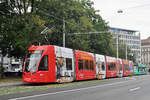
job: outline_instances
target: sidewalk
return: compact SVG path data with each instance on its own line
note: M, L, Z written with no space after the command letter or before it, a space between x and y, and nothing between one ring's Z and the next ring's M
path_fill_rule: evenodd
M3 87L15 86L23 84L22 79L22 77L15 77L11 76L13 77L9 76L11 77L5 77L0 79L0 88Z
M23 82L21 81L19 82L0 82L0 88L3 87L15 86L23 84Z

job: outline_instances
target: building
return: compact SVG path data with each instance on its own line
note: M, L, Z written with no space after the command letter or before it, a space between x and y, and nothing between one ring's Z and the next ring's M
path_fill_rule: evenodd
M141 63L141 43L140 32L135 30L124 29L120 28L115 28L111 27L110 30L111 34L113 35L114 39L117 39L118 36L119 44L125 44L127 48L129 48L131 50L130 55L134 56L133 55L137 58L136 59L135 63Z
M8 55L4 56L3 59L3 63L2 60L2 56L0 53L0 67L2 63L3 68L3 72L22 72L22 67L23 63L21 59L19 59L12 57L8 57Z
M146 64L148 67L149 69L150 67L150 37L148 37L148 38L141 41L141 48L142 54L142 58L141 61L142 59L142 64Z

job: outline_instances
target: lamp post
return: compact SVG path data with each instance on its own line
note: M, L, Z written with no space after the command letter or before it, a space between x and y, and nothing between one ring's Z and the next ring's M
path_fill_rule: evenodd
M65 20L63 16L63 47L65 47Z
M117 48L117 60L119 56L118 49L118 43L119 39L117 38L119 38L119 34L118 29L115 29L117 36L116 42ZM116 12L118 13L123 13L123 11L121 9Z
M126 44L126 61L127 59L127 42Z
M118 49L118 44L119 38L118 40L119 36L118 29L116 27L115 32L117 36L116 39L117 53L117 56L116 54L117 58L117 60L119 56Z

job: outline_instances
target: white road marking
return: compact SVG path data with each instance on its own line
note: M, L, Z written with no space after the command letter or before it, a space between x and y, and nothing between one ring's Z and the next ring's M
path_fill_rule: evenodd
M114 82L116 83L107 84L94 86L83 88L76 89L63 91L56 92L43 94L35 95L23 97L16 98L10 99L8 100L19 100L32 98L37 97L49 95L53 95L62 93L73 92L77 91L90 89L103 87L108 86L116 85L129 82L130 81L131 81L133 80L128 80L128 81Z
M131 92L141 89L140 88L142 87L138 87L134 88L128 90Z
M134 77L124 77L125 80L136 80L136 78Z

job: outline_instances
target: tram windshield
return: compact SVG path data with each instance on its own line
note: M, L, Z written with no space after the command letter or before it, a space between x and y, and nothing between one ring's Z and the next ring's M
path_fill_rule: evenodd
M25 68L25 72L36 72L38 64L39 61L43 51L39 50L31 50L33 51L29 51L26 59Z

